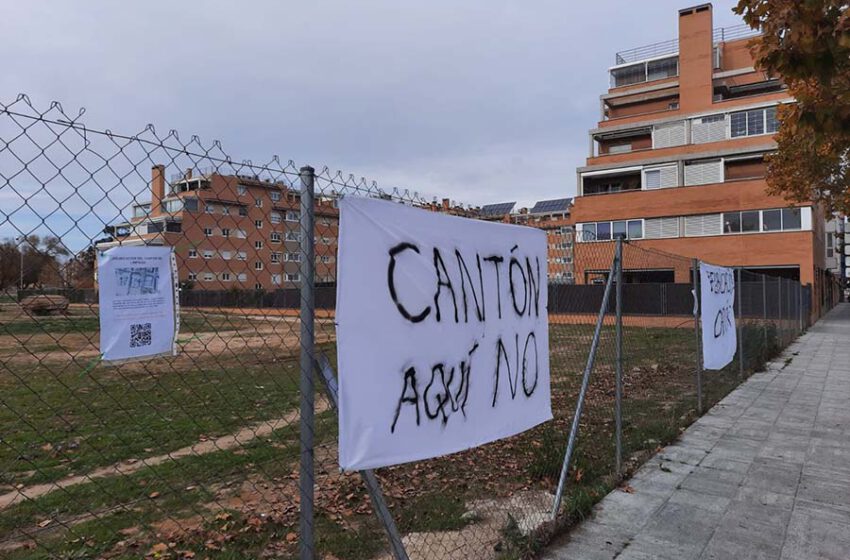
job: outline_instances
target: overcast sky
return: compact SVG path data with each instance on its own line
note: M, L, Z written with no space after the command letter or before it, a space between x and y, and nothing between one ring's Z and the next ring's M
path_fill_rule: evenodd
M208 142L217 138L234 158L267 161L271 155L367 177L385 188L401 187L477 205L514 199L525 205L540 199L574 195L576 169L588 154L587 130L599 120L599 95L605 92L614 52L677 37L677 10L690 4L679 0L573 2L568 0L527 2L492 0L410 2L390 1L180 1L110 2L6 2L0 50L4 55L0 83L4 101L23 91L39 106L58 99L68 112L86 106L85 124L132 134L152 122L160 132L176 128L184 139L195 133ZM730 10L735 1L715 1L715 28L742 23Z

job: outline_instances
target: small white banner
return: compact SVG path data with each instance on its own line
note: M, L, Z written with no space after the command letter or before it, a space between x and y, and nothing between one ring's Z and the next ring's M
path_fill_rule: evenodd
M717 371L731 362L735 356L737 345L736 321L734 316L735 292L736 288L734 270L729 268L715 266L700 261L701 320L703 355L703 368Z
M523 432L551 418L547 306L547 244L544 230L456 217L380 200L346 197L340 201L341 215L336 309L339 381L339 461L344 470L369 469L436 457L467 449Z
M157 246L118 246L98 252L97 266L98 276L100 328L100 348L104 361L113 361L145 358L163 354L173 354L177 331L175 319L175 292L172 263L172 248Z

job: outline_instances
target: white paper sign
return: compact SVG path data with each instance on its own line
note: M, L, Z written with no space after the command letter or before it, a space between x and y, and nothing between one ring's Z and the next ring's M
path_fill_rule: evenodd
M98 271L100 334L100 348L104 361L110 361L142 358L174 352L177 329L175 319L175 294L172 263L172 248L156 246L119 246L98 252Z
M349 197L340 200L341 214L336 317L338 338L340 466L347 470L375 468L446 455L523 432L551 418L547 308L547 244L544 230L450 216L380 200Z
M703 365L704 369L719 370L731 362L736 352L737 342L737 335L734 311L736 285L734 271L729 268L716 266L700 262L701 309L701 317L703 356Z

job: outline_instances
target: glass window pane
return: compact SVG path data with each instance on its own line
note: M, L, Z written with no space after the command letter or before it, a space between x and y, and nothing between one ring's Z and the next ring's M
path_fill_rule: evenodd
M597 229L596 233L597 237L597 240L611 240L611 222L598 222L597 225Z
M763 227L763 231L781 231L781 210L765 210L762 215Z
M747 111L747 135L755 135L764 133L764 110L762 109Z
M582 236L583 240L588 241L592 241L596 239L596 223L584 223L582 230Z
M782 230L797 230L801 229L801 210L798 208L786 208L782 210Z
M633 239L639 239L643 238L643 223L639 220L632 220L628 222L628 238Z
M741 212L734 212L732 213L723 213L724 233L741 233Z
M750 211L748 212L741 212L741 232L755 232L759 231L759 211Z
M613 223L613 231L615 239L619 235L626 235L626 221L617 221Z
M675 76L678 74L678 57L674 57L660 60L650 61L647 64L647 81L662 79Z
M777 131L779 126L777 118L777 112L776 107L770 107L765 110L766 132L773 133Z
M736 113L732 113L730 117L731 137L736 137L745 136L747 132L746 112L740 112Z

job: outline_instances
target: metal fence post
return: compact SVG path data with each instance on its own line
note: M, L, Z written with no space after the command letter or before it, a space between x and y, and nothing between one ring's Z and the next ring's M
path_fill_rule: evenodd
M700 300L700 281L699 260L695 258L692 261L693 277L692 282L694 294L694 326L696 342L696 375L697 407L698 413L702 414L703 409L702 396L702 346L700 320L701 315Z
M798 308L799 330L799 334L803 334L802 333L804 329L803 322L802 304L803 302L802 285L799 281L796 283L796 287L798 294Z
M559 481L553 502L552 519L556 519L560 506L571 460L578 434L580 420L589 383L590 375L593 368L603 325L604 318L608 310L611 289L617 264L615 256L612 262L608 275L602 302L597 319L589 353L583 374L582 383L577 401L576 408L572 422L566 451L560 474Z
M762 274L761 275L762 292L763 314L763 321L764 339L765 345L767 342L767 326L768 318L767 305L766 282L766 275Z
M737 303L737 315L739 354L739 381L744 379L744 351L743 328L742 299L743 284L742 283L742 267L738 267L737 272L737 276L738 276L736 289Z
M776 323L779 330L779 345L783 347L785 346L785 325L782 324L782 278L781 276L775 280L777 280L776 287L777 290L776 295L776 301L779 305L779 310L777 314Z
M313 381L314 357L314 271L315 264L314 213L314 169L308 166L300 168L300 231L301 235L300 246L301 297L300 312L300 467L299 481L300 493L300 520L299 551L301 560L312 560L314 556L314 440L314 386Z
M616 253L615 257L616 269L616 310L615 337L616 341L615 400L615 424L616 474L620 477L622 470L622 410L623 376L623 345L622 322L622 274L623 236L618 236L616 240Z

